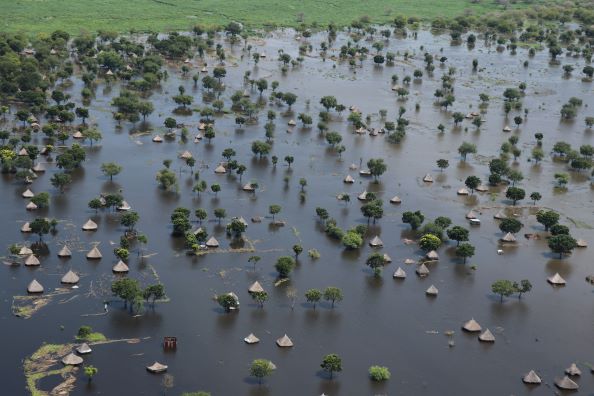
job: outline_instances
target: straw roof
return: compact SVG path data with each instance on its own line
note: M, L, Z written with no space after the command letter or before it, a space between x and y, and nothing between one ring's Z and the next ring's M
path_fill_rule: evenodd
M254 190L254 186L253 188L252 183L247 183L242 187L243 191L253 192Z
M494 218L499 220L507 218L506 214L505 214L504 210L501 210L495 214L494 217Z
M344 179L343 182L349 184L355 183L354 182L355 180L354 179L349 173Z
M71 270L69 270L61 279L61 283L66 284L75 284L79 282L79 276Z
M358 200L364 201L367 200L367 192L365 189L362 193L357 196Z
M32 198L34 197L34 193L29 189L28 189L21 194L23 198Z
M361 176L371 176L371 174L370 170L366 169L362 169L358 171Z
M129 272L129 268L127 264L126 264L121 260L111 268L114 273L125 273Z
M482 329L478 322L476 322L472 317L472 319L466 322L462 327L462 329L468 332L480 332Z
M82 226L82 229L85 231L92 231L97 230L98 227L96 223L90 219Z
M215 237L211 237L206 243L207 248L208 247L215 248L219 247L219 243Z
M160 373L165 372L168 368L168 366L155 361L152 365L146 367L146 368L149 372L156 373Z
M461 188L457 190L457 195L469 195L469 193L468 189L464 188Z
M416 262L415 260L408 258L404 260L404 264L410 265L411 264L415 264Z
M31 169L35 172L38 173L42 173L46 171L46 169L44 165L40 163L38 163Z
M511 132L512 129L508 126L505 126L503 129L504 132Z
M280 347L291 347L294 345L291 339L285 334L284 336L276 340L276 344Z
M471 210L465 215L466 219L476 219L477 217L476 213L472 210Z
M400 198L401 197L395 196L394 197L390 199L390 203L395 204L400 204L402 202Z
M512 233L508 232L508 233L504 235L501 239L502 242L516 242L516 238Z
M218 174L223 174L227 172L226 168L221 164L220 164L215 168L214 172Z
M401 279L405 279L406 277L406 273L402 268L398 267L398 269L394 272L393 277L394 278Z
M62 363L65 365L71 365L75 366L80 364L83 363L83 359L79 356L76 355L72 353L70 353L62 359Z
M426 291L425 293L428 295L433 296L437 296L438 294L438 289L433 285L431 285Z
M26 223L25 222L21 228L21 232L26 233L32 232L32 229L30 228L30 224L31 223L27 222Z
M579 389L579 385L569 378L569 377L565 376L565 377L561 379L559 378L555 379L555 385L559 388L565 390L575 390Z
M26 210L36 210L38 207L35 203L31 202L29 202L26 206Z
M568 375L573 376L579 376L582 374L581 370L577 367L576 363L572 363L569 367L565 369L565 373Z
M29 284L27 288L27 291L30 293L43 293L44 289L44 288L38 281L34 279Z
M427 276L429 273L429 269L424 265L426 264L421 264L416 270L417 275L418 275L422 277Z
M186 150L187 151L185 151L181 154L180 154L179 158L186 160L190 158L192 158L192 154L190 152Z
M576 246L580 248L586 248L588 245L587 241L584 240L584 239L580 239L576 241Z
M432 176L430 174L426 174L423 178L423 181L428 183L432 183L434 181Z
M434 249L426 254L426 258L430 260L439 260L439 256L437 252Z
M199 122L198 129L199 130L205 130L207 125L205 123L201 122L200 124Z
M354 131L358 134L364 134L368 131L365 128L361 127L357 129Z
M522 379L523 382L527 384L539 384L541 383L541 379L536 373L534 370L532 370L526 374Z
M82 139L84 137L82 133L80 132L82 131L77 131L71 136L75 139Z
M555 285L565 285L566 283L566 281L558 274L560 273L556 273L552 276L547 278L547 281L552 284Z
M255 281L248 289L248 291L249 293L264 292L264 290L260 283L257 281Z
M391 263L392 261L391 257L386 253L384 253L383 257L384 263Z
M123 200L121 204L121 205L116 208L119 211L127 211L131 210L131 207L127 201Z
M27 150L23 147L18 153L18 156L27 156L29 155Z
M114 74L110 68L106 73L106 75L110 76Z
M349 169L351 170L355 170L359 167L355 164L353 162L350 166L349 164Z
M72 254L70 249L65 245L64 245L60 251L58 253L58 257L71 257Z
M86 258L89 259L101 259L102 257L102 255L97 246L95 246L87 253Z
M475 190L479 192L486 192L490 189L488 187L483 185L479 185Z
M206 66L203 66L201 70L202 73L207 73L208 71Z
M248 226L249 226L248 222L241 216L240 216L237 218L236 219L247 227Z
M163 138L159 135L155 135L152 139L152 141L157 143L161 143L163 142Z
M244 341L248 344L254 344L259 342L260 341L258 337L257 337L252 333L250 333L246 338L245 336Z
M25 260L24 264L27 266L38 266L40 265L40 261L39 260L34 254L30 254Z
M488 328L483 333L479 335L478 340L484 342L495 342L495 338Z
M33 252L30 248L26 246L22 246L20 249L18 254L21 255L28 255L33 254Z
M370 246L373 247L379 247L383 246L383 243L381 239L377 236L376 236L372 238L372 239L369 243Z
M296 124L295 120L292 119L288 121L288 125L291 126L295 126Z
M250 218L253 223L261 223L262 221L262 217L258 216L254 216Z
M84 343L82 344L76 348L76 351L80 354L88 354L92 352L92 350L87 343Z

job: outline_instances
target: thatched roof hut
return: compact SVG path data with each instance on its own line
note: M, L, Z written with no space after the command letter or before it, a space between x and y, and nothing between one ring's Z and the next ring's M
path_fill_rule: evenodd
M24 233L28 233L32 232L32 230L29 222L25 222L21 228L21 232Z
M83 359L79 356L76 355L72 353L70 353L62 359L62 363L65 365L70 365L74 366L79 365L83 363Z
M264 292L264 290L260 283L257 281L256 281L249 286L248 291L250 293Z
M582 374L581 370L577 367L576 363L572 363L569 367L565 369L565 373L568 375L573 376L579 376Z
M476 213L472 210L471 210L465 215L466 219L476 219L477 217Z
M566 283L566 281L558 274L560 273L556 273L552 276L547 278L547 280L550 284L555 285L565 285Z
M121 205L116 208L117 211L127 211L131 210L131 207L127 201L123 200L121 204Z
M362 176L371 176L371 171L367 169L362 169L360 170L359 171L359 175Z
M494 216L495 219L501 220L507 218L506 214L505 214L504 210L499 210Z
M152 373L160 373L165 372L168 368L168 366L155 361L152 365L146 367L147 370Z
M512 128L506 125L503 129L503 132L511 132L512 129L510 129Z
M429 275L429 269L424 265L426 264L421 264L416 270L417 275L421 277L425 277L425 276Z
M206 243L206 246L211 248L215 248L219 247L219 243L215 237L211 237Z
M404 264L411 265L411 264L415 264L417 262L413 259L408 258L404 260Z
M121 260L119 260L112 268L112 272L117 273L125 273L129 272L129 268L128 265Z
M423 181L427 183L432 183L434 180L431 174L427 174L423 177Z
M225 167L221 164L220 164L215 168L214 172L218 174L225 174L227 171Z
M84 343L82 344L76 348L76 351L80 354L88 354L92 352L92 350L87 343Z
M343 182L347 184L351 184L355 182L354 178L349 174L344 178Z
M360 127L355 130L355 134L356 133L361 135L366 134L367 131L368 130L363 127Z
M248 344L255 344L259 342L260 340L252 333L251 333L246 337L244 338L244 342L246 342Z
M397 267L399 268L393 273L393 278L400 279L405 279L406 277L406 273L401 267Z
M538 376L534 370L532 370L526 374L522 379L523 382L527 384L539 384L542 382L540 377Z
M466 322L462 327L462 329L468 332L480 332L482 329L478 322L476 321L472 318L472 319Z
M495 338L488 328L484 332L479 335L478 339L482 342L491 342L491 343L495 342Z
M34 197L34 193L29 189L28 189L21 194L23 198L32 198Z
M468 189L464 188L461 188L457 190L457 195L464 196L470 195L469 194L469 193Z
M111 69L108 69L108 71L106 73L107 76L112 76L114 74Z
M386 253L384 253L383 258L384 263L391 263L392 261L391 257Z
M276 344L280 347L293 347L294 344L293 343L291 339L285 334L284 336L276 340Z
M189 159L193 157L191 153L187 150L180 154L179 158L185 160Z
M33 254L33 252L30 248L26 246L22 246L20 249L18 254L22 256L29 255Z
M71 136L75 139L80 139L84 138L84 135L80 132L82 131L77 131Z
M430 260L439 260L439 256L437 252L435 250L431 250L433 251L428 252L425 257Z
M475 190L478 192L486 192L490 189L487 186L483 185L479 185Z
M390 199L390 203L395 204L401 204L402 201L399 196L395 196Z
M28 156L29 154L27 150L23 147L18 153L18 156Z
M25 260L24 265L27 266L38 266L40 265L40 261L39 260L34 254L30 254Z
M38 207L35 203L31 202L29 202L26 206L26 210L33 211L31 210L36 210Z
M158 143L162 143L163 142L163 138L159 135L155 135L152 139L152 142Z
M29 284L27 288L28 293L43 293L44 289L44 287L35 279L33 279Z
M510 232L509 232L505 234L501 239L502 242L511 243L516 242L516 237Z
M580 239L576 241L576 246L580 248L586 248L588 245L587 241L584 240L584 239Z
M76 273L71 270L69 270L61 279L61 283L66 284L74 284L78 283L80 278L79 277Z
M95 246L86 254L86 258L89 259L101 259L102 257L102 255L97 246Z
M255 190L252 184L253 183L247 183L242 187L243 191L252 192Z
M365 190L360 194L359 194L357 198L358 198L358 200L362 201L366 201L367 199L367 191Z
M65 244L60 251L57 253L58 257L71 257L72 255L71 251Z
M295 126L297 125L295 120L292 119L288 121L288 125L291 126Z
M433 296L437 296L438 294L438 289L433 285L431 285L426 291L425 293L428 295Z
M98 227L96 223L90 219L82 226L82 229L85 231L93 231L97 230Z
M355 170L359 167L355 164L353 162L350 166L349 164L349 169L351 170Z
M383 242L382 241L378 236L374 236L369 243L370 246L373 247L381 247L383 246Z
M205 66L204 65L201 69L202 74L203 73L207 73L208 71L207 67Z
M38 162L32 169L34 172L39 173L44 173L46 170L45 166L42 164Z
M567 376L564 377L555 379L555 384L559 389L568 390L577 390L579 389L579 385Z

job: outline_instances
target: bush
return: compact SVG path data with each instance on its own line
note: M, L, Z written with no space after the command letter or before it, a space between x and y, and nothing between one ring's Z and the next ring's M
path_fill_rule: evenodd
M92 328L89 326L85 325L80 327L77 333L77 337L82 338L87 338L92 332Z
M371 366L369 369L369 374L371 379L378 382L387 380L390 378L391 374L388 368L387 367L379 366Z

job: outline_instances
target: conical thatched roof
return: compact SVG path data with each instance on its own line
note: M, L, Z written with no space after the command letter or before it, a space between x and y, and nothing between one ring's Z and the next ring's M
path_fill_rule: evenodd
M467 321L462 327L463 330L470 332L480 332L482 329L478 322L477 322L473 319Z
M370 170L366 169L362 169L359 171L359 175L364 176L371 176L371 174Z
M350 170L356 170L358 167L356 164L352 163L349 167Z
M259 342L260 340L252 333L250 333L246 338L245 336L244 341L248 344L254 344Z
M236 219L247 227L249 226L248 222L241 216L240 216L237 218Z
M60 251L58 253L58 257L71 257L72 254L70 249L65 245L64 245Z
M198 227L197 229L192 232L195 236L196 235L200 234L205 231L203 229L202 227Z
M125 273L129 272L129 268L128 265L121 260L111 268L114 273Z
M24 264L27 266L38 266L40 265L40 261L39 260L34 254L30 254L25 260Z
M430 260L439 260L439 256L437 252L434 249L426 254L426 258Z
M27 288L27 291L30 293L43 293L44 289L44 288L38 281L34 279L29 284Z
M33 252L30 248L26 246L22 246L20 249L18 254L23 256L25 255L29 255L33 254Z
M555 285L565 285L566 283L566 281L558 274L560 273L556 273L552 276L547 278L547 281L552 284Z
M219 247L219 243L216 238L212 237L206 242L206 246L208 247L215 248Z
M87 343L84 343L82 344L76 348L76 351L80 354L88 354L92 352L92 350Z
M65 365L70 365L74 366L79 365L83 363L83 359L79 356L76 355L72 353L70 353L62 359L62 363Z
M584 240L584 239L580 239L576 241L576 246L580 248L586 248L588 245L587 241Z
M159 362L155 362L151 365L146 367L146 368L149 372L156 373L160 373L165 372L168 368L168 366L160 363Z
M504 133L505 132L511 132L512 129L510 128L512 127L506 126L503 128Z
M373 247L379 247L383 246L383 242L382 241L378 236L374 236L369 243L370 246Z
M386 253L384 253L383 257L384 263L391 263L392 261L391 257Z
M188 151L187 150L180 154L179 158L183 159L184 160L188 160L186 159L192 158L192 154Z
M28 156L29 154L27 150L23 147L18 153L18 156Z
M406 273L402 268L398 267L398 269L394 272L393 277L394 278L401 279L405 279L406 277Z
M467 218L465 219L476 219L477 217L476 213L472 210L468 212L465 217Z
M203 66L201 70L202 73L207 73L208 71L206 66Z
M401 197L395 196L390 199L390 203L395 204L400 204L402 202L400 198Z
M33 231L32 230L30 227L30 223L28 222L25 222L21 228L21 232L25 233L29 233Z
M245 191L252 192L254 191L254 188L251 183L247 183L241 188Z
M44 165L40 163L38 163L31 169L35 172L38 173L42 173L46 171L46 169Z
M199 122L198 129L199 130L205 130L207 125L205 123L201 122L200 124Z
M479 185L476 189L476 191L481 192L486 192L490 189L488 187L483 185Z
M411 264L415 264L416 262L415 260L408 258L404 260L404 264L410 265Z
M534 370L532 370L526 374L522 379L523 382L527 384L539 384L541 383L541 379L536 373Z
M429 269L424 265L426 264L421 264L416 270L417 275L421 276L422 277L427 276L429 273Z
M255 281L248 289L248 291L249 293L264 292L264 290L260 283L257 281Z
M569 378L570 377L564 376L566 377L555 379L555 385L559 388L565 390L575 390L579 389L579 385Z
M66 284L75 284L79 282L79 276L71 270L69 270L61 279L61 283Z
M292 119L288 122L289 127L290 126L294 126L296 125L296 121Z
M428 183L432 183L434 181L432 176L430 174L426 174L423 178L423 181Z
M581 370L577 367L576 363L572 363L569 367L565 369L565 373L568 375L573 376L579 376L582 374Z
M516 242L516 238L512 233L508 232L508 233L504 235L501 239L502 242L506 242L510 243L512 242Z
M483 333L479 335L478 340L484 342L495 342L495 338L488 328Z
M32 198L34 197L34 193L29 189L28 189L21 194L23 198Z
M227 172L226 168L221 164L220 164L215 168L214 172L218 174L223 174Z
M29 202L26 206L26 210L36 210L38 207L35 203L31 202Z
M102 257L102 255L97 246L95 246L87 253L86 258L89 259L101 259Z
M431 285L426 291L426 293L427 295L436 296L438 295L438 289L433 285Z
M98 227L96 223L90 219L82 226L82 229L85 231L92 231L97 230Z
M131 207L127 201L123 200L121 204L121 205L116 208L119 211L127 211L131 210Z
M84 137L82 133L80 132L82 131L77 131L71 136L75 139L82 139Z
M365 190L360 194L359 194L357 198L362 201L368 200L367 199L367 191Z
M107 76L112 76L114 74L110 68L106 73Z
M163 142L163 138L159 135L155 135L152 139L152 141L157 143L161 143Z
M507 218L506 214L505 214L504 210L499 210L494 216L494 218L499 220Z
M461 188L457 190L457 195L461 195L466 196L464 195L469 195L469 193L468 189L464 188Z
M350 184L354 183L355 180L350 174L346 176L343 180L344 183Z
M280 347L291 347L294 345L291 339L285 334L284 336L276 340L276 344Z

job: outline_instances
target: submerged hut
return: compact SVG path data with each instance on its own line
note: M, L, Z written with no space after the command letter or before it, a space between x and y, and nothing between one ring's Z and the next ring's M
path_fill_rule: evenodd
M146 367L147 370L152 373L160 373L165 372L168 368L168 366L155 361L152 365Z
M159 135L155 135L152 139L152 142L158 143L162 143L163 142L163 138Z
M280 347L293 347L294 344L293 343L291 339L285 334L284 336L276 340L276 344Z
M123 200L121 204L121 205L116 208L117 211L127 211L131 210L131 207L127 201Z
M476 219L477 217L476 213L472 210L468 212L465 217L470 220L471 219Z
M479 185L475 190L478 192L486 192L490 189L487 186L483 185Z
M260 283L257 281L256 281L248 288L248 292L251 293L264 292L264 290Z
M429 269L424 265L426 264L421 264L416 270L417 275L421 277L425 277L425 276L429 275Z
M373 247L382 247L383 245L383 243L381 239L377 236L374 236L369 243L370 246Z
M512 131L511 127L510 127L506 125L505 127L504 125L503 132L510 132Z
M495 219L500 220L507 218L506 214L505 214L504 210L499 210L494 216Z
M27 150L23 147L18 153L18 156L29 156L29 154Z
M38 163L31 169L36 173L44 173L46 170L45 166L43 164L39 163Z
M295 126L297 125L295 120L292 119L288 121L288 125L291 126Z
M408 258L404 260L404 264L410 265L411 264L415 264L416 262L415 260Z
M457 190L457 195L465 196L469 195L469 193L468 189L464 188L461 188Z
M128 265L121 260L119 260L117 264L115 264L112 268L112 272L117 273L125 273L129 272L129 269Z
M182 154L180 154L179 158L183 160L187 160L193 157L191 153L190 152L186 150L187 151L182 152Z
M72 353L70 353L62 359L62 363L65 365L70 365L75 366L79 365L83 363L83 359L79 356L76 355Z
M439 256L437 252L434 249L426 254L426 258L430 260L439 260Z
M92 352L92 350L87 343L84 343L82 344L76 348L76 351L80 354L85 355L83 354L88 354Z
M80 278L79 277L76 273L71 270L69 270L61 279L61 283L66 284L74 284L78 283Z
M252 333L251 333L246 337L244 338L244 342L248 344L255 344L259 342L260 340Z
M565 369L565 373L568 375L573 376L579 376L582 374L581 370L577 367L576 363L572 363L569 367Z
M365 190L360 194L359 194L357 198L358 198L358 200L362 201L366 201L367 199L367 191Z
M35 279L33 279L29 284L27 288L28 293L43 293L44 289L44 287Z
M579 385L567 376L564 377L555 379L555 384L559 389L566 390L577 390L579 389Z
M541 383L541 379L536 373L534 370L532 370L526 374L522 379L523 382L527 384L539 384Z
M506 233L501 239L502 242L508 243L512 243L516 242L516 237L510 232Z
M391 263L392 261L391 257L386 253L384 253L383 258L384 263Z
M252 192L255 190L252 184L253 183L247 183L242 187L243 191Z
M32 198L34 197L34 193L29 189L28 189L21 194L23 198Z
M488 328L483 333L479 335L478 339L482 342L491 342L491 343L495 342L495 338Z
M70 249L65 245L64 245L60 251L58 253L58 257L71 257L72 254Z
M28 233L32 232L32 230L29 222L25 222L21 228L21 232L24 233Z
M215 237L211 237L206 243L206 246L210 248L215 248L219 247L219 243Z
M93 231L97 230L98 227L96 223L90 219L82 226L82 229L85 231Z
M430 175L432 174L427 174L423 177L423 181L427 183L433 183L433 181L434 181L432 176Z
M225 167L221 164L220 164L215 168L214 172L218 174L225 174L227 171Z
M355 182L354 178L349 174L344 178L343 182L347 184L351 184Z
M395 204L400 204L402 202L400 198L401 197L395 196L390 199L390 203Z
M576 241L576 246L580 248L585 248L589 245L588 244L584 239L580 239Z
M25 260L24 265L27 266L38 266L40 265L40 261L39 260L34 254L30 254Z
M71 136L75 139L80 139L84 138L84 136L81 131L77 131Z
M31 201L32 202L29 202L26 206L26 210L28 210L30 211L38 209L38 207L35 203Z
M86 258L89 259L101 259L102 257L102 255L97 246L95 246L87 253Z
M18 254L22 256L29 255L33 254L33 252L30 248L26 246L22 246L20 249Z
M438 294L438 289L433 285L431 285L426 291L425 293L430 296L437 296Z
M394 272L393 277L393 278L400 279L405 279L406 277L406 273L401 267L397 267L399 268Z
M472 319L466 322L462 327L462 329L468 332L480 332L482 329L478 322L476 321L472 318Z
M565 285L566 283L566 281L558 274L560 273L556 273L552 276L547 278L547 280L550 284L555 285Z

